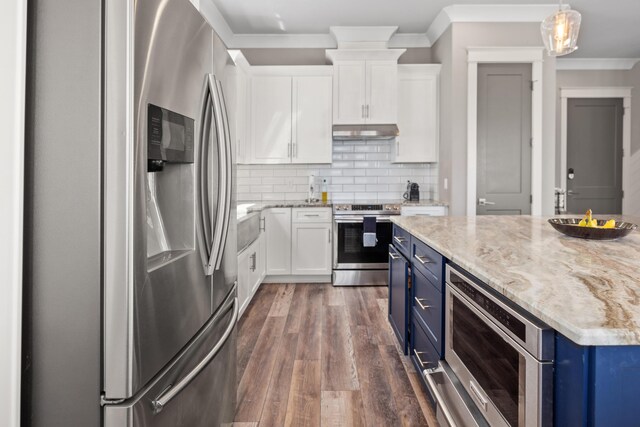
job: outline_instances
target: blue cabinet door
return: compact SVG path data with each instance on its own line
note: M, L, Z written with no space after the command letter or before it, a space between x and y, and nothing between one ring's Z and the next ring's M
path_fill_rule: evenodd
M404 257L393 245L389 245L389 321L399 341L404 353L407 354L408 310L407 312L408 284L408 277L409 265Z

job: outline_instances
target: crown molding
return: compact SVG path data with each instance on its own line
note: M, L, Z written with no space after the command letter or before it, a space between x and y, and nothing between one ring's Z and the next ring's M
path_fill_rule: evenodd
M453 5L443 8L431 24L426 32L426 36L432 46L437 41L452 23L493 23L526 22L541 22L547 17L558 10L558 4L551 4L495 5L488 4L484 5Z
M579 70L631 70L640 60L640 58L556 58L556 69L560 71Z

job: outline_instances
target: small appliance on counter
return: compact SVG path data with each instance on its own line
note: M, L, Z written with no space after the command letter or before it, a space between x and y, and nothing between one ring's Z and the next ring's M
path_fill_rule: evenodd
M403 194L403 198L406 200L413 202L418 202L420 198L420 196L419 185L410 181L407 181L407 191Z

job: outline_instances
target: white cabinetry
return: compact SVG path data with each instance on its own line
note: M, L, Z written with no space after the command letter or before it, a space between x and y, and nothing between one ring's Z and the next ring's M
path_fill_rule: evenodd
M417 163L438 162L439 129L438 131L439 80L440 64L421 64L419 65L398 65L398 121L399 135L396 139L393 154L393 161L399 163Z
M247 135L248 115L249 71L250 67L248 63L241 53L237 52L234 58L236 67L226 67L224 71L230 74L222 81L225 83L224 92L229 118L229 126L236 148L236 162L241 164L249 162L249 154L247 151Z
M395 123L397 119L397 61L345 61L334 64L334 107L333 124L386 124Z
M262 232L259 237L248 247L238 255L238 298L240 306L240 314L244 312L265 276L265 240L264 235Z
M292 96L291 77L283 76L258 76L254 75L251 80L251 157L252 163L290 163L291 154Z
M332 125L332 67L252 67L250 103L251 107L250 146L250 162L258 164L307 163L331 163Z
M266 243L265 245L266 253L266 275L287 275L291 273L291 208L271 208L263 211Z
M286 281L282 276L329 276L332 271L332 214L330 208L269 208L262 213L265 220L266 276L278 276L278 281Z
M401 208L401 216L446 216L448 213L448 206L437 206L415 205L410 205L406 206L404 204Z
M303 208L301 209L293 209L292 238L292 274L297 275L329 275L332 271L332 244L331 213L330 209L319 209Z

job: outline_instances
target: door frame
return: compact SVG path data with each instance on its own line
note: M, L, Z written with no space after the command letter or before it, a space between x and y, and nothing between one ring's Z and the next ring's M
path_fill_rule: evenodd
M531 215L542 215L542 126L543 108L542 102L543 94L543 53L544 47L467 47L468 70L467 103L467 206L466 211L468 216L476 216L477 176L477 136L478 119L477 115L478 107L478 63L528 63L532 65L532 79L533 83L532 98L532 115L531 128L532 132L531 175L531 193L532 197L531 210Z
M566 190L567 186L567 175L566 177L567 163L568 125L568 98L623 98L623 119L622 144L623 148L622 165L622 188L623 192L622 205L622 214L626 213L630 208L628 198L624 197L628 188L630 179L628 163L631 155L631 87L560 87L561 113L560 150L560 187Z
M27 0L18 0L7 4L4 8L6 12L0 16L0 51L6 52L7 64L0 68L0 91L4 96L0 97L0 121L2 129L7 129L7 135L1 143L7 161L0 175L0 191L5 201L0 208L0 283L4 283L3 290L5 297L0 300L0 346L6 349L0 353L0 414L8 427L17 427L20 422L22 306L24 168L26 74Z

